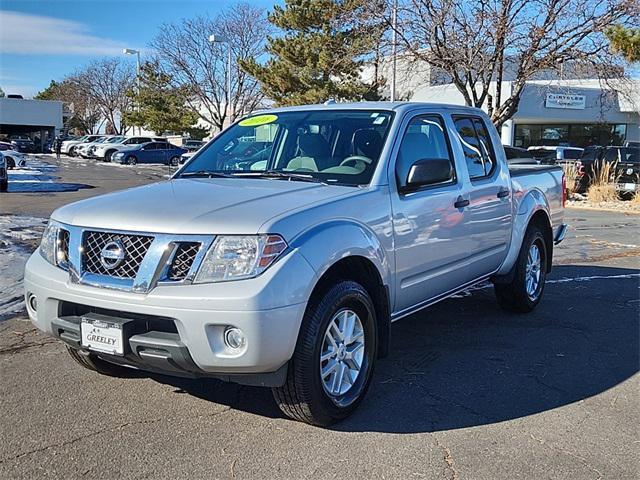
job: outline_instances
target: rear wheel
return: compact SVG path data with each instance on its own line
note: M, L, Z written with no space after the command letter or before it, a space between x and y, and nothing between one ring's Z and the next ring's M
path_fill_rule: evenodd
M179 164L180 158L177 156L173 156L175 157L171 157L171 158L169 161L169 165L172 166L178 166Z
M499 305L506 310L514 312L525 313L532 311L538 304L543 294L546 278L547 251L544 236L539 227L535 225L529 225L516 263L512 281L506 284L496 284L494 288Z
M283 413L296 420L319 426L326 426L344 419L356 409L366 393L372 378L377 348L377 327L375 310L368 292L358 283L351 281L341 281L322 294L314 297L307 308L301 327L295 352L289 364L286 381L283 386L272 389L274 397Z
M135 156L131 155L129 156L128 156L126 160L126 164L131 165L133 165L132 166L137 164L137 159Z
M115 152L116 151L111 150L105 153L104 161L106 162L110 162L112 161L112 157Z
M88 353L90 354L81 353L77 350L66 345L67 353L80 365L85 368L99 373L104 375L118 377L127 377L136 376L137 372L136 370L107 362L101 359L94 354Z

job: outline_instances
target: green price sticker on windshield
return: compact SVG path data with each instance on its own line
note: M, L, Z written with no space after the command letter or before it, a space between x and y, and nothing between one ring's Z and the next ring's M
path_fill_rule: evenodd
M264 125L271 123L278 119L277 115L267 114L265 115L260 115L248 118L243 120L239 122L239 126L246 127L252 127Z

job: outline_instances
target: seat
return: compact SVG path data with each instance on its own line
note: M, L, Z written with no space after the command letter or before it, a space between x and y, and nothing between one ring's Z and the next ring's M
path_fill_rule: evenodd
M331 149L329 144L322 135L318 134L305 133L298 136L298 155L289 161L285 170L306 170L317 171L321 168L325 167L331 156Z
M360 129L354 131L352 139L352 155L357 155L364 156L373 160L377 159L381 153L382 143L382 137L376 130L370 129Z

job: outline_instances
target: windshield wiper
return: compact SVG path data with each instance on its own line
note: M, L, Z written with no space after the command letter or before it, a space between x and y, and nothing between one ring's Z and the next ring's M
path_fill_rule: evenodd
M274 178L283 179L291 181L299 181L324 184L324 185L328 185L326 182L311 175L308 175L296 173L290 173L273 170L266 170L268 171L244 172L238 172L233 175L254 178Z
M181 173L178 178L194 177L217 178L233 178L233 176L226 173L212 171L202 170L197 171Z

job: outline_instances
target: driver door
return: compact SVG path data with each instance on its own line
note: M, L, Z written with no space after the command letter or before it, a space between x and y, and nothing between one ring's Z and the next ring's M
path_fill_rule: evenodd
M393 177L389 179L391 187L396 269L394 316L399 316L465 283L468 253L472 246L465 224L466 214L463 204L466 197L466 193L460 173L464 171L456 161L451 146L444 118L436 114L427 113L414 116L405 122L402 140L395 154ZM411 167L417 160L447 159L451 162L452 170L451 178L447 181L403 193L402 189Z

